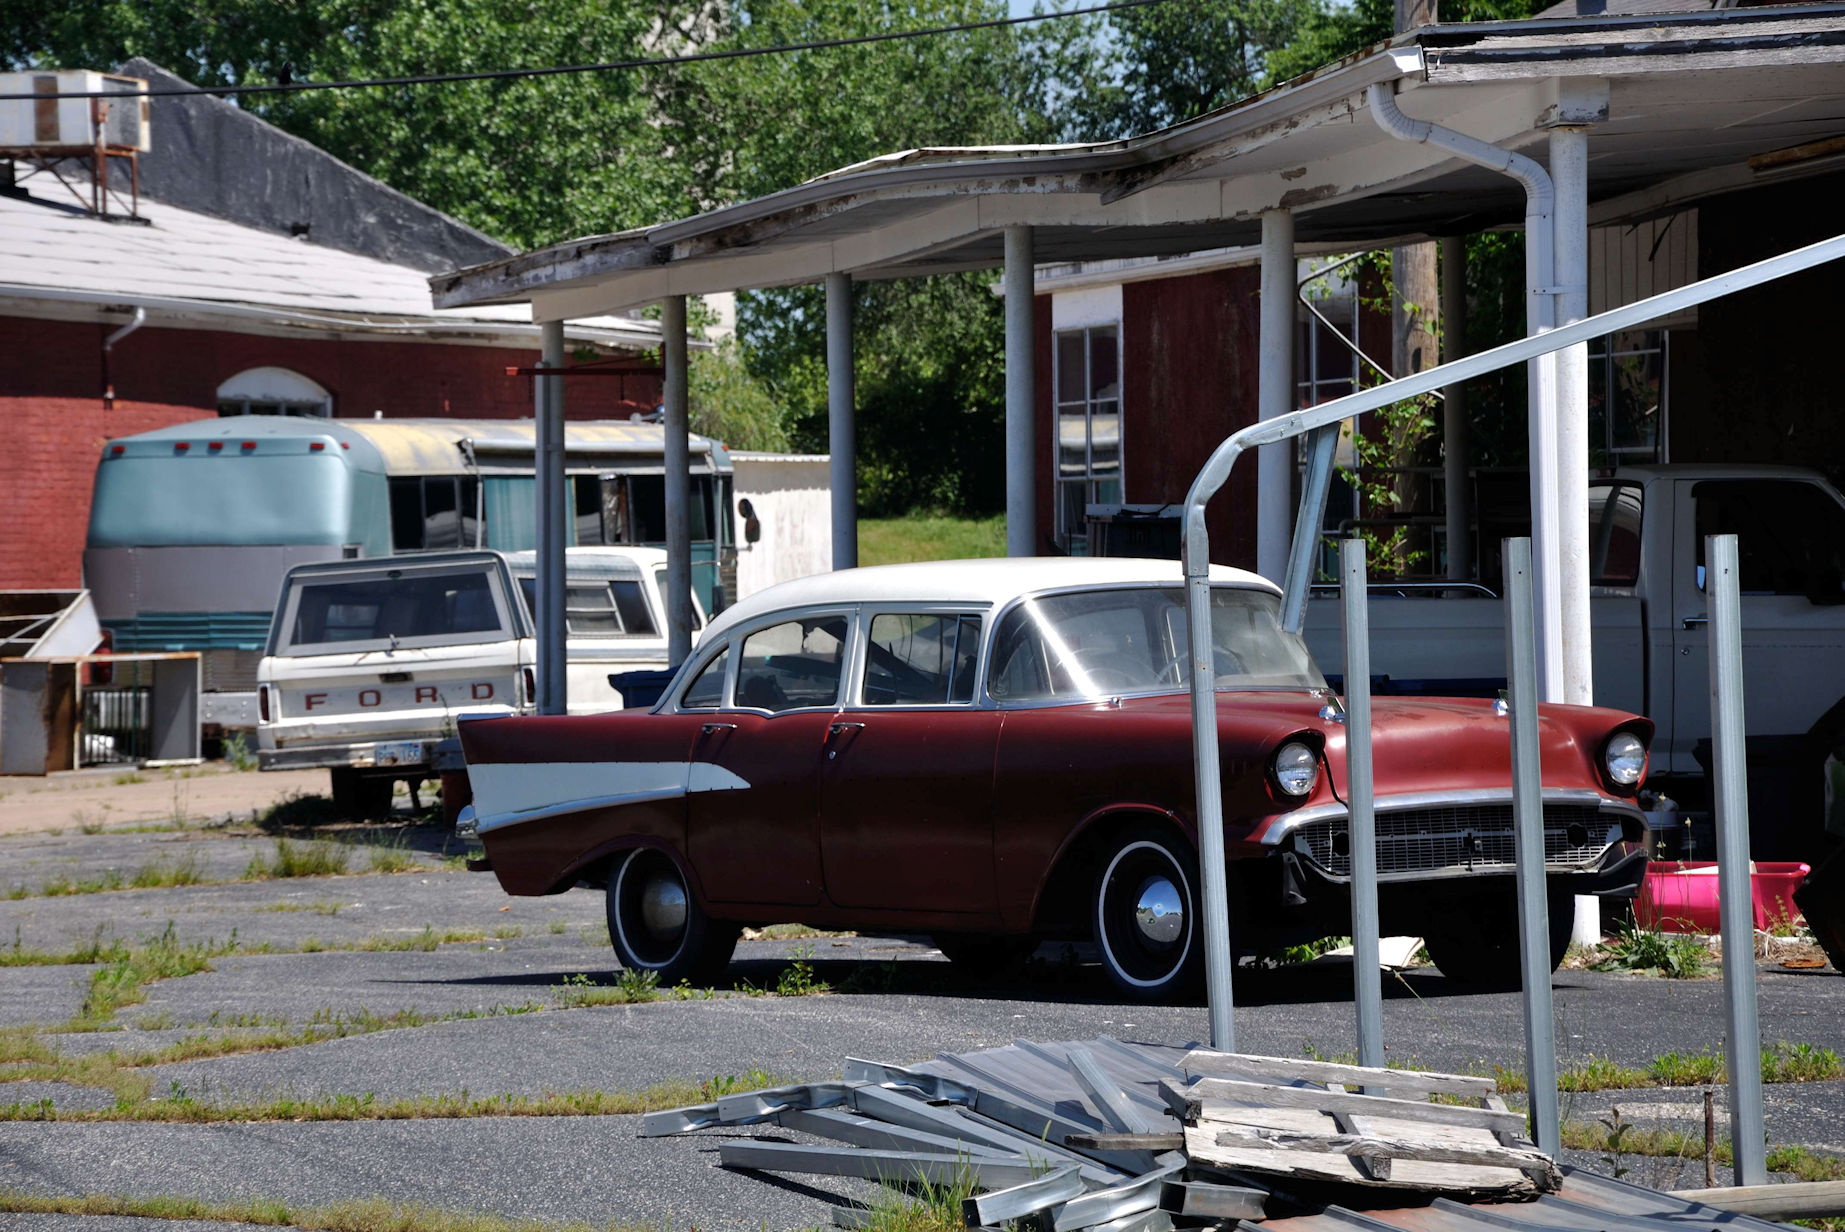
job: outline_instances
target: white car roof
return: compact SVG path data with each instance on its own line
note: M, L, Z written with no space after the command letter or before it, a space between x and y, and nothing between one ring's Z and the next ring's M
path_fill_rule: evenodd
M730 627L776 611L815 605L873 602L961 602L1000 605L1021 595L1048 590L1120 584L1178 584L1183 577L1179 561L1124 558L1025 557L934 561L865 567L808 576L767 588L726 609L706 631L707 641ZM1213 565L1211 581L1262 589L1279 594L1279 588L1262 576L1243 570Z

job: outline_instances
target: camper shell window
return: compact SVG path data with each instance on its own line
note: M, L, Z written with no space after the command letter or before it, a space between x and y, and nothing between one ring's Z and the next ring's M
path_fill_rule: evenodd
M319 576L311 574L294 578L289 585L275 653L303 655L426 647L509 639L516 636L506 600L495 574L485 567L435 569L383 569L358 575Z

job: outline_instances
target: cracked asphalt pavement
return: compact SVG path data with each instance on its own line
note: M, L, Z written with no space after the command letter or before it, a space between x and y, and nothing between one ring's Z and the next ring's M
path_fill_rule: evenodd
M242 1106L280 1099L378 1101L640 1091L667 1082L736 1084L757 1072L797 1081L835 1078L848 1056L903 1063L1030 1038L1198 1041L1208 1033L1203 1007L1124 1005L1082 951L1045 947L1022 975L1000 984L971 984L921 938L834 936L742 942L725 984L708 997L580 1007L615 979L600 894L582 889L545 899L508 899L492 877L457 871L434 830L357 832L345 875L239 882L250 860L274 856L273 836L210 830L0 837L0 884L19 896L0 901L0 937L16 958L0 968L0 1027L72 1062L57 1076L0 1063L0 1104L78 1114L117 1106L90 1054L130 1058L151 1099ZM830 1205L865 1193L857 1182L730 1172L716 1166L717 1133L643 1141L636 1116L496 1116L201 1123L0 1120L0 1189L59 1195L182 1196L224 1202L261 1197L308 1206L361 1197L530 1218L777 1229L827 1225ZM1722 1035L1722 983L1563 970L1553 979L1562 1064L1602 1057L1635 1067L1662 1053L1716 1051ZM1427 969L1386 980L1385 1037L1393 1055L1441 1069L1523 1068L1519 996L1467 992ZM1338 1055L1353 1047L1350 966L1328 961L1238 975L1238 1043L1249 1052ZM161 937L214 948L208 970L146 984L143 999L100 1021L76 1021L97 963L18 964L34 952L71 957L85 945ZM1845 982L1833 971L1794 973L1762 968L1761 1038L1845 1051ZM1845 1083L1770 1086L1770 1141L1845 1153ZM1566 1097L1565 1117L1593 1122L1617 1106L1636 1126L1702 1127L1698 1092L1641 1090ZM184 861L198 870L201 884L43 896L39 888ZM1703 1184L1702 1160L1604 1160L1595 1152L1569 1152L1570 1162L1662 1186ZM134 1221L0 1213L0 1227L50 1232L129 1232ZM271 1047L197 1059L170 1059L181 1042L271 1033ZM798 998L766 995L793 961L807 962L831 992ZM419 1024L299 1043L311 1024L362 1024L397 1013ZM406 871L370 873L374 848Z

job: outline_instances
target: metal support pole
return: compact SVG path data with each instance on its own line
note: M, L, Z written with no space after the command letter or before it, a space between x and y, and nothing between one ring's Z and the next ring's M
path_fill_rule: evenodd
M537 509L535 585L537 604L536 676L538 713L560 715L567 712L567 637L565 616L566 520L569 515L565 470L565 421L564 382L561 376L537 377L535 482ZM564 322L556 321L541 324L542 365L548 369L562 369L566 362Z
M664 482L668 593L666 599L668 622L668 663L676 666L688 658L691 648L690 472L686 306L685 296L676 295L664 298L662 321L664 362Z
M1588 443L1588 345L1584 342L1556 351L1559 593L1563 663L1562 701L1578 705L1593 704L1588 507L1589 448ZM1549 132L1550 168L1556 193L1554 259L1556 324L1567 325L1587 317L1588 247L1588 139L1585 127L1557 127Z
M1533 1138L1539 1148L1554 1155L1561 1149L1549 934L1534 619L1531 541L1518 537L1502 541L1507 642L1508 701L1511 750L1522 1000L1527 1050L1527 1084Z
M1593 705L1593 674L1588 527L1588 345L1581 342L1556 352L1556 428L1558 480L1558 581L1563 673L1561 699L1571 704ZM1559 127L1549 130L1550 166L1556 193L1554 260L1555 267L1557 324L1566 326L1587 316L1588 244L1588 186L1587 129L1580 127ZM1600 899L1592 895L1577 895L1572 940L1591 946L1601 939Z
M1201 923L1205 949L1210 1046L1219 1051L1235 1052L1233 981L1234 958L1229 935L1226 852L1223 831L1220 770L1217 755L1217 718L1208 552L1202 506L1188 510L1182 543L1188 607L1188 634L1192 679L1190 706L1193 731L1202 906Z
M1035 364L1033 235L1030 226L1011 226L1004 229L1004 261L1003 278L1005 331L1006 445L1006 539L1008 556L1037 555L1036 502Z
M850 275L834 271L825 277L829 450L829 472L833 569L838 570L857 566L855 382Z
M1451 580L1470 580L1474 575L1473 548L1471 536L1471 490L1468 477L1470 444L1466 388L1460 382L1443 387L1443 447L1447 576ZM1440 243L1441 352L1444 363L1465 355L1466 307L1466 237L1446 237Z
M1745 742L1743 672L1737 538L1733 535L1712 535L1705 538L1706 584L1709 607L1709 668L1715 819L1718 848L1719 899L1727 1025L1727 1052L1735 1184L1767 1184L1756 977Z
M1293 216L1288 210L1273 210L1262 213L1259 320L1258 416L1262 420L1274 419L1295 409L1296 383L1294 360L1296 269ZM1291 442L1264 446L1259 452L1257 510L1257 572L1279 584L1289 561L1288 514L1292 501L1293 449Z
M1350 537L1340 543L1341 585L1345 657L1346 763L1354 992L1356 1007L1358 1065L1381 1068L1385 1062L1382 1039L1378 905L1368 618L1368 590L1364 540Z

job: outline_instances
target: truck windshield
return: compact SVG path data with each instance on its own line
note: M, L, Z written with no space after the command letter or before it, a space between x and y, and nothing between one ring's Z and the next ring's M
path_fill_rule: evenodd
M989 671L989 691L996 700L1039 700L1178 690L1190 687L1184 595L1181 589L1148 587L1099 590L1028 598L1005 615L996 633ZM1212 633L1218 690L1282 689L1295 691L1326 687L1301 637L1285 633L1279 625L1279 598L1264 591L1220 586L1212 591Z
M277 653L299 654L422 647L513 638L505 611L490 574L483 570L417 570L391 569L359 576L301 578L292 583L284 611L285 638Z

